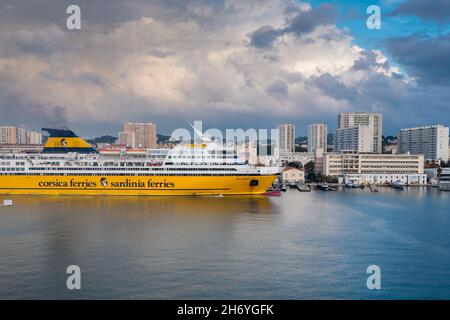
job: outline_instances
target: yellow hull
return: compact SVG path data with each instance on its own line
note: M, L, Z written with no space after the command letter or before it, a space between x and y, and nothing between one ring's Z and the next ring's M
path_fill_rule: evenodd
M277 175L259 176L137 176L106 176L78 175L74 176L16 175L1 175L0 180L0 194L29 194L52 195L143 195L147 196L176 195L254 195L263 194L269 187Z

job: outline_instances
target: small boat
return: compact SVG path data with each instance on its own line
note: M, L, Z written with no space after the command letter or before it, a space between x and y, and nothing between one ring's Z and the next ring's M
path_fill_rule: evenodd
M283 185L280 190L283 192L286 192L287 190L286 186L284 185Z
M440 185L439 180L435 179L431 179L430 182L431 182L431 186L435 188L440 188Z
M354 188L354 184L350 182L346 182L345 185L346 188Z
M311 192L311 189L309 185L297 184L296 187L298 191L303 192Z
M323 183L319 185L316 187L320 190L325 191L329 191L330 187L327 183Z
M328 191L336 191L338 190L334 187L333 186L329 186L328 189Z
M348 182L346 182L345 185L346 188L360 189L364 189L364 185L356 183Z
M403 182L399 180L395 181L391 183L390 184L391 187L397 189L403 190L406 184Z

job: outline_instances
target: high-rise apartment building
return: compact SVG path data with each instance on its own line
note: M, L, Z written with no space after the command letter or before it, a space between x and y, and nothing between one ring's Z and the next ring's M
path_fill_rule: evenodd
M42 144L42 134L39 132L31 131L27 131L27 144Z
M326 125L322 123L314 123L316 124L312 124L308 125L308 152L314 152L316 148L321 148L325 153L327 150L327 125Z
M16 128L16 143L19 144L27 144L27 130L22 128Z
M29 131L23 128L19 128L12 126L2 126L0 129L0 144L16 145L35 144L42 144L42 136L40 132Z
M336 152L349 151L369 153L373 153L374 148L373 145L373 130L368 126L359 125L347 128L336 129L333 135L333 150Z
M1 127L0 128L0 144L17 144L17 138L16 127L10 126L3 126Z
M368 127L371 132L373 143L373 149L369 152L378 153L382 153L382 115L379 113L357 112L343 112L339 114L338 121L338 127L339 129L355 127L356 126L364 126Z
M135 133L133 132L119 132L118 137L118 143L126 146L134 148L136 144L135 143Z
M278 126L279 132L279 144L280 142L279 148L281 152L294 152L295 150L295 126L292 124L282 124Z
M156 148L157 142L156 129L156 125L152 123L136 123L128 122L123 125L123 132L119 132L119 144L124 144L131 147L135 148L139 148L150 149Z
M442 125L434 125L428 126L401 129L397 136L398 152L400 154L410 153L413 154L423 154L426 160L432 161L435 160L441 160L447 162L449 158L449 127L445 127Z

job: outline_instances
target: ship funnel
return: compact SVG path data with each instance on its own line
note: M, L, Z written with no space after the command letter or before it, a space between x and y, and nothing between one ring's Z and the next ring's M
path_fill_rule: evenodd
M88 142L83 139L79 137L72 131L68 129L60 129L42 128L42 130L48 132L49 136L47 141L43 149L42 153L67 153L71 152L82 153L99 153Z

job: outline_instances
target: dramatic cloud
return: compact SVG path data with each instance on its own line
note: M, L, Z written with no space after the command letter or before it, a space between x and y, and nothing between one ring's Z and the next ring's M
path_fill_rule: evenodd
M440 23L450 22L450 1L446 0L407 0L402 3L399 6L393 13L395 15L412 15L420 17L427 20L436 21Z
M423 105L448 114L450 95L439 82L448 80L448 64L439 53L448 56L448 36L430 39L413 36L405 40L393 38L388 45L390 55L401 64L401 69L386 58L381 50L369 50L356 46L349 31L336 27L336 8L325 4L317 6L285 0L189 0L79 1L82 11L82 31L65 30L65 8L72 0L8 1L0 3L0 109L3 123L26 125L34 128L51 125L67 125L83 134L116 133L123 121L155 121L164 134L195 119L204 120L207 127L274 127L278 122L290 121L302 125L312 121L323 121L335 125L338 112L355 110L380 111L385 115L385 127L389 133L400 126L417 124L417 114L421 120L433 121L437 117L424 110ZM438 60L442 62L443 70L438 70ZM400 41L408 48L402 51ZM435 60L427 65L427 58Z
M405 37L390 39L387 45L388 50L391 55L406 68L410 76L415 77L424 85L429 84L446 85L450 85L450 34L430 38L419 35L413 35Z
M292 4L285 9L286 18L284 26L280 27L275 27L267 25L263 26L252 32L250 36L251 40L251 45L258 48L262 48L271 47L274 41L279 37L281 37L286 34L293 34L299 37L304 34L309 33L319 26L333 25L336 21L337 16L335 8L326 4L321 5L313 10L308 6Z

